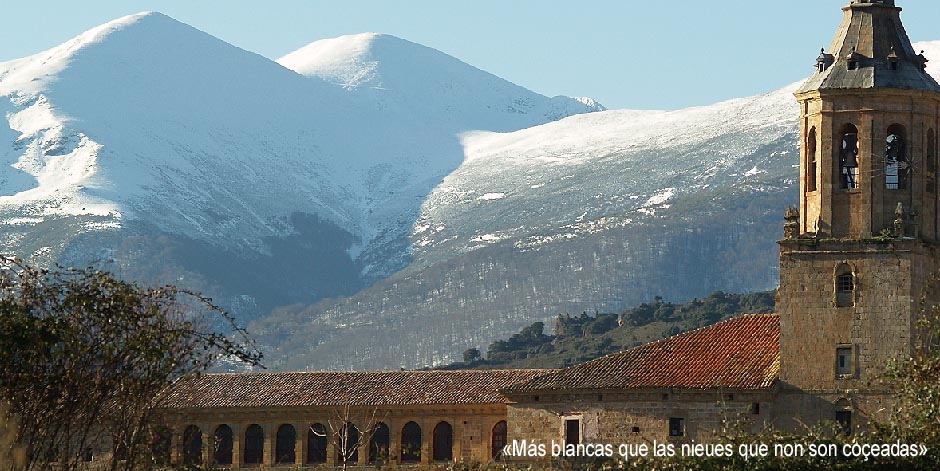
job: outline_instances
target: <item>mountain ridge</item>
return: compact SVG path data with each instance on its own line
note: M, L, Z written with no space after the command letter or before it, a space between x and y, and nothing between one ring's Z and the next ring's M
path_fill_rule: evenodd
M450 124L456 133L485 128L497 132L511 131L585 112L601 111L606 108L589 98L545 97L432 48L390 35L378 33L361 33L316 41L283 56L276 62L305 76L333 83L352 93L368 96L382 109L390 108L412 113L433 114L435 121ZM427 70L437 71L427 75L414 72Z
M437 117L377 108L369 97L353 95L316 77L305 77L255 53L237 47L162 14L151 12L123 17L90 30L61 45L28 57L0 64L0 109L10 125L0 133L0 192L0 228L5 234L0 248L41 264L105 261L149 282L199 281L197 287L235 306L246 306L258 315L278 302L314 302L323 297L347 295L409 264L408 231L426 193L464 159L455 127L435 122ZM140 257L152 251L175 254L159 268L135 268L153 263ZM264 266L264 272L233 279L231 274L251 265ZM288 265L283 282L260 282L259 278L280 278L275 260ZM492 120L492 129L514 128L505 121ZM319 267L313 254L330 263ZM265 285L267 294L251 291Z
M0 248L39 264L80 265L98 260L122 276L148 283L173 283L204 292L251 323L275 369L329 369L419 367L450 363L464 351L561 312L603 311L660 296L678 300L704 296L713 291L740 292L770 289L777 283L775 240L779 236L782 209L797 200L797 111L789 86L764 95L676 111L593 111L591 104L565 99L579 114L555 120L553 99L533 93L425 47L390 52L376 70L383 79L409 71L383 88L344 88L316 75L306 76L160 14L124 17L50 51L0 65L0 111L10 126L0 131ZM923 43L930 56L940 52L940 43ZM427 62L422 70L405 59Z

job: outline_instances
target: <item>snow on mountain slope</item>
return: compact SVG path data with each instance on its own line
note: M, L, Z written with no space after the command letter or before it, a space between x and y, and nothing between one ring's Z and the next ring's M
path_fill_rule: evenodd
M351 92L315 76L305 77L270 60L238 48L157 12L127 16L93 29L57 47L27 58L0 64L0 113L7 122L0 134L0 249L43 263L115 260L118 266L149 266L159 281L198 280L208 289L220 289L233 298L256 298L260 279L267 285L269 302L313 302L321 298L349 294L408 265L411 255L409 236L425 198L438 182L461 164L464 156L458 133L469 130L512 130L551 119L552 102L564 104L557 116L597 109L572 99L547 99L418 44L388 38L369 42L376 52L392 44L392 54L376 53L366 64L355 51L345 50L363 75L378 70L407 93L393 98ZM448 90L424 93L424 101L415 95L431 83ZM390 105L405 98L420 104L416 107ZM343 49L334 49L332 60L342 62ZM265 269L243 270L248 263Z
M258 248L261 238L291 232L284 219L294 212L320 214L358 237L369 238L368 209L404 194L413 200L463 159L453 136L426 130L421 139L413 139L415 123L389 118L323 81L304 78L256 54L246 52L163 15L150 12L126 17L91 30L60 46L28 58L0 64L0 107L14 133L2 134L3 160L13 165L2 169L0 214L31 218L55 215L98 215L112 218L116 226L126 218L143 219L164 230L212 242Z
M485 346L523 326L565 312L621 309L662 295L669 299L690 299L719 289L737 292L772 288L776 279L773 237L779 234L781 208L795 200L798 112L793 95L795 84L768 94L678 111L609 111L586 114L510 133L477 132L463 135L465 161L432 191L413 230L414 263L400 273L349 298L314 306L293 315L277 314L257 325L275 368L387 368L427 366L458 360L461 350ZM395 342L380 345L370 339L395 338Z
M510 133L468 133L462 140L467 159L428 196L412 234L415 262L404 271L349 298L273 315L258 325L277 368L385 368L427 366L459 360L461 350L482 347L529 324L564 312L613 311L651 300L656 295L676 300L703 296L716 289L740 292L772 288L777 282L778 253L774 241L781 235L783 207L798 200L798 107L792 94L798 83L764 95L678 111L609 111L578 116ZM929 57L940 57L940 42L914 44ZM940 76L940 58L927 69L934 77ZM371 340L382 336L398 339L382 346Z
M380 109L395 109L403 112L420 114L461 131L473 130L512 131L582 113L603 110L602 106L590 99L574 99L562 96L547 98L469 65L442 52L389 35L366 33L317 41L278 59L279 63L308 77L318 77L356 93L369 96Z
M616 110L582 115L512 133L475 133L464 136L465 162L436 187L427 200L413 235L416 258L426 264L490 244L513 239L519 247L535 247L559 236L574 237L579 233L602 230L604 225L623 225L668 209L671 201L715 187L754 184L770 175L781 178L791 177L792 161L760 154L756 151L796 130L798 111L792 95L798 83L766 95L735 100L704 107L669 112Z

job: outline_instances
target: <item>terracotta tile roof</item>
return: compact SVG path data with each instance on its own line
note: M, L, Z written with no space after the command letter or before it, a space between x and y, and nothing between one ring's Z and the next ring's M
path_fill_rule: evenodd
M210 374L194 378L181 379L171 386L163 403L163 407L173 409L202 408L241 408L349 405L430 405L503 403L507 399L498 391L513 384L526 381L552 370L461 370L457 371L384 371L276 373Z
M779 318L775 313L743 316L574 366L546 374L502 390L508 394L533 391L576 390L609 390L639 388L672 388L703 389L720 388L749 390L770 388L779 375Z

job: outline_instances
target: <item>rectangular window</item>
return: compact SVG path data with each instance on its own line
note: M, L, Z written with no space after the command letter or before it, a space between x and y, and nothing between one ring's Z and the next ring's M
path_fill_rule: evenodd
M836 280L836 305L839 307L850 307L854 305L854 291L855 287L854 278L851 273L847 273L838 276Z
M837 348L837 365L836 372L837 376L849 376L852 374L851 363L851 348L845 347Z
M580 419L565 419L565 441L566 445L576 445L580 443Z
M852 415L851 411L836 411L835 416L836 421L839 425L843 433L848 436L852 434Z
M854 282L852 274L842 274L837 279L837 293L850 293L854 291Z
M685 435L684 418L669 418L669 437L681 437Z

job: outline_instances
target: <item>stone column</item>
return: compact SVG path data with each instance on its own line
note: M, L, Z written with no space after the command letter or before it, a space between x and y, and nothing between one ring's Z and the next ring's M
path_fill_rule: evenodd
M397 466L400 461L401 455L401 429L404 424L397 420L389 420L385 421L389 428L389 440L388 461L393 467Z
M329 424L325 424L327 432L327 466L335 466L340 465L338 455L339 443L337 437Z
M198 426L202 432L202 465L206 467L213 464L212 461L214 457L214 430L211 430L211 425L205 424L200 424Z
M264 467L272 467L274 463L274 446L276 442L275 438L276 432L276 425L269 422L262 425L264 432L263 463Z
M468 427L464 426L463 421L454 419L452 422L452 462L460 462L463 458L463 445L464 435L467 431Z
M238 424L230 424L233 432L232 459L232 468L238 468L242 467L242 456L244 432L245 428Z
M421 463L427 465L432 463L433 454L432 456L433 449L431 445L433 438L433 431L436 421L425 419L418 422L421 426L422 432L421 455Z
M182 464L183 452L183 443L184 431L187 426L185 424L172 432L171 447L171 463Z
M308 453L307 444L307 431L310 425L303 423L294 423L296 436L295 449L295 464L301 466L306 465Z
M370 431L368 430L360 430L360 434L358 452L358 457L357 464L361 466L368 466L369 452L371 440Z

